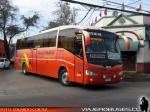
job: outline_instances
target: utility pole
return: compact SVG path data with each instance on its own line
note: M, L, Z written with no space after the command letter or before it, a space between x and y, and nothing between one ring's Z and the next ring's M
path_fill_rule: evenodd
M76 15L76 10L73 6L73 19L72 17L73 21L74 26L76 23L75 19Z

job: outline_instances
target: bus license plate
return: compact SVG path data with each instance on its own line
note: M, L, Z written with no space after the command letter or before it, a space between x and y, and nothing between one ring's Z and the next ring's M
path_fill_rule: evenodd
M107 78L107 79L104 80L106 81L111 81L111 78Z

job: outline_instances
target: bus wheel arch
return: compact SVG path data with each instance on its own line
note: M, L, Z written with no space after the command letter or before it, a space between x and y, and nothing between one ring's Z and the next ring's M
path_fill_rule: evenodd
M62 66L61 66L59 70L58 76L59 80L60 81L62 85L67 86L71 85L71 82L68 81L68 71L66 67Z

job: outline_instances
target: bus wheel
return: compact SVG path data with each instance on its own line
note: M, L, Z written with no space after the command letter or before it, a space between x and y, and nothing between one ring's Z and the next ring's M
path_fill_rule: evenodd
M22 67L22 72L23 74L27 74L26 68L26 64L23 64Z
M62 85L67 86L71 85L71 82L68 81L68 73L66 69L62 69L59 74L59 79Z

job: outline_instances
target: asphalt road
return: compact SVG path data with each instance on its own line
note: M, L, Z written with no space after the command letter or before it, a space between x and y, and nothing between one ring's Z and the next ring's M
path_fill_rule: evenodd
M27 106L32 107L36 106L37 107L81 107L89 106L96 107L137 107L139 104L139 97L142 96L147 96L150 101L150 82L122 82L118 84L111 85L93 86L88 86L76 85L69 87L65 87L63 86L55 79L44 77L39 76L31 74L26 76L21 73L21 71L10 69L6 70L0 71L0 107L15 107L25 107Z

